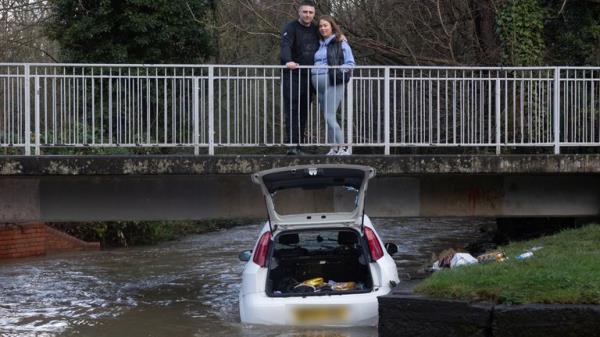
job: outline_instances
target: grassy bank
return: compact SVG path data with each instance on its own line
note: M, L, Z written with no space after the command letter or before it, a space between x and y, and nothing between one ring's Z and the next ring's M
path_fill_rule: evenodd
M51 223L49 225L85 241L92 242L100 242L103 247L122 247L153 244L165 241L175 240L187 235L200 234L221 229L231 228L240 225L249 224L253 222L242 220L209 220L205 221L130 221L108 222L78 223Z
M576 229L565 230L557 234L529 241L514 243L501 247L509 258L507 261L473 265L439 271L416 287L415 292L437 297L459 299L471 301L511 304L538 303L552 303L573 304L577 303L600 304L600 225L595 224ZM518 260L515 257L533 247L544 247L528 259Z

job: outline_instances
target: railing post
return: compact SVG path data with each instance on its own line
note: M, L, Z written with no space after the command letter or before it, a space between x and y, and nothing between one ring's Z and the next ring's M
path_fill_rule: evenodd
M214 132L214 66L209 66L208 71L208 125L208 137L209 155L215 155Z
M24 138L25 151L24 151L27 156L31 155L30 143L31 133L31 108L30 103L31 105L30 78L30 68L29 64L24 64L24 79L25 109L24 114L25 112L25 130L24 134L25 140Z
M554 139L554 154L560 154L560 68L556 66L555 70L554 79L554 97L553 104L554 102L553 113L553 117Z
M496 154L499 155L501 154L501 81L498 77L496 80L495 93L495 110L496 130Z
M199 83L199 77L194 77L193 82L193 135L194 151L194 155L199 155L199 109L199 92L200 88Z
M348 146L347 151L352 155L353 133L353 116L354 112L353 91L353 81L351 77L347 85L346 91L347 97L347 125L346 138L346 142Z
M34 86L35 98L35 121L34 119L35 127L35 155L38 156L40 155L40 88L39 77L35 76Z
M386 66L384 73L384 138L385 144L384 154L389 156L390 152L390 68Z

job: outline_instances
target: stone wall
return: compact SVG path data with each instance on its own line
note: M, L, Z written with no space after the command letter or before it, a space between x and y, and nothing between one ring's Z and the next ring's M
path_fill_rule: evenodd
M96 250L100 249L100 243L87 243L62 232L49 227L41 223L29 223L25 224L0 224L0 259L28 257L47 255L47 253L69 251Z
M514 336L527 337L596 337L600 336L600 305L570 305L534 304L506 306L508 305L476 304L456 300L429 298L425 296L404 293L390 295L379 298L379 337L438 337L510 337Z

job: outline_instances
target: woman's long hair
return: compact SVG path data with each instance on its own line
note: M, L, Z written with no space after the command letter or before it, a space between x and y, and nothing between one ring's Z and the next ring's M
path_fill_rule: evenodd
M334 19L334 18L328 15L323 15L319 17L318 22L320 23L321 19L327 22L331 25L332 29L332 33L336 36L335 38L337 42L341 42L341 37L343 34L339 26ZM319 35L321 35L320 32ZM321 38L323 38L322 35Z

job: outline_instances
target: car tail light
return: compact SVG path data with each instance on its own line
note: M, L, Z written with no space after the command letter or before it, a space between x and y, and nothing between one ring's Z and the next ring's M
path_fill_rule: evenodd
M272 235L271 232L265 232L260 238L255 252L253 258L253 262L262 267L266 266L268 250L270 241Z
M383 257L384 253L381 245L378 239L373 230L367 227L365 227L364 232L365 230L365 235L367 239L372 259L376 261Z

